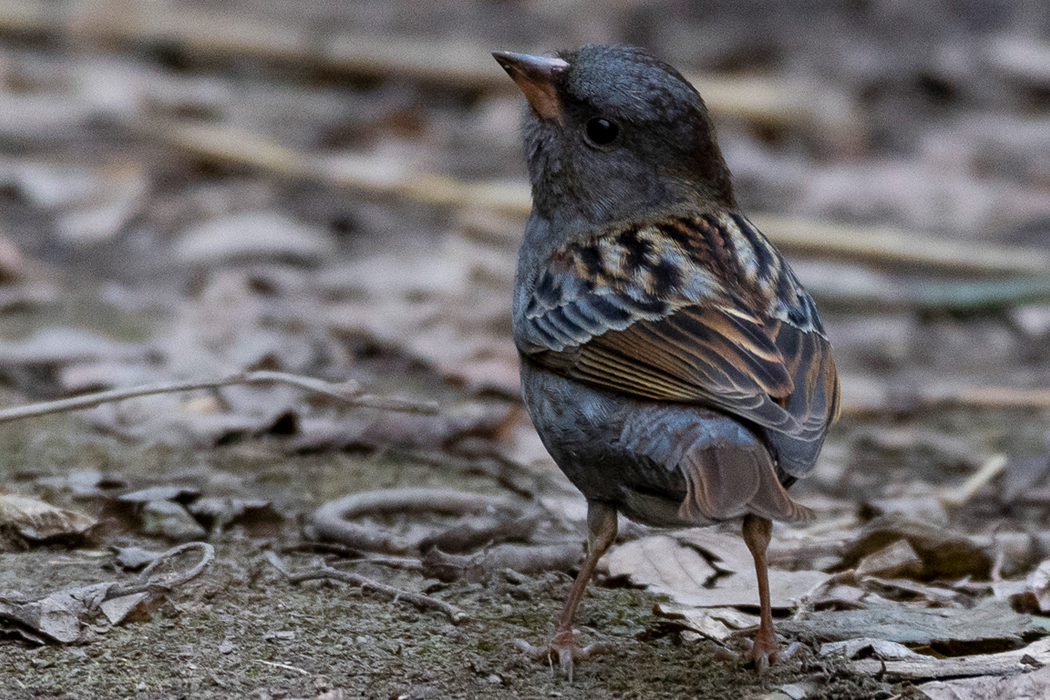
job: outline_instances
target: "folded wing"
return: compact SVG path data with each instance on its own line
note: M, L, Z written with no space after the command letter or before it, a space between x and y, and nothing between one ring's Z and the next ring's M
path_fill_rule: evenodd
M778 253L745 218L727 211L688 217L672 217L647 227L612 227L565 246L551 258L538 280L520 323L519 348L533 362L573 379L642 398L698 404L716 408L763 428L784 473L800 477L811 469L838 404L838 382L829 344L810 299Z

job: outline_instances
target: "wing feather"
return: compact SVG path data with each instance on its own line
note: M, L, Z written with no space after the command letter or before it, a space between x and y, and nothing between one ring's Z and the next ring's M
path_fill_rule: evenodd
M741 215L723 212L692 217L672 217L647 227L610 227L568 244L556 252L538 278L522 318L516 319L519 349L531 361L573 379L642 398L698 404L722 410L763 428L778 458L778 466L789 475L800 476L812 468L829 425L838 411L839 389L831 349L811 301L777 250Z

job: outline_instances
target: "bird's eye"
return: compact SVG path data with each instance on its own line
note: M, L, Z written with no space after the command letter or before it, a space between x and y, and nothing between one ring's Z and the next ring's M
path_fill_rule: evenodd
M593 144L599 146L607 145L613 142L617 137L619 133L619 127L616 123L604 118L598 117L589 119L586 125L586 135L588 140Z

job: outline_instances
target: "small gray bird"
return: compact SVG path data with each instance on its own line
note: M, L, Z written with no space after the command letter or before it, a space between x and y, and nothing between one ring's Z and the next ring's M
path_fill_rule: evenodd
M494 56L524 93L531 107L523 132L534 203L519 253L513 307L513 326L526 408L547 450L588 502L588 551L548 646L534 651L558 660L571 679L573 663L595 650L574 645L573 618L598 561L617 537L617 511L638 522L660 527L690 527L743 517L743 535L756 564L762 620L748 656L763 670L779 650L771 615L766 558L772 519L800 522L813 514L790 498L786 488L811 471L839 405L839 386L830 346L813 303L780 253L737 209L731 180L702 97L677 71L640 48L589 46L551 58L495 51Z

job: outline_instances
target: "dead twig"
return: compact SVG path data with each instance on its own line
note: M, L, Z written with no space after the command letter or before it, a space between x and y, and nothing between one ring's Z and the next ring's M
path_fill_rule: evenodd
M27 602L8 601L0 597L0 620L7 620L17 623L19 632L28 639L41 644L47 639L66 644L80 640L83 626L90 623L101 613L114 625L127 621L130 616L148 614L171 590L188 582L200 574L214 560L214 548L208 543L194 542L172 548L158 556L130 586L107 582L58 590L43 598ZM192 567L167 578L150 578L160 564L192 549L201 550L200 560Z
M570 572L578 566L583 554L580 542L545 545L503 544L487 549L472 556L449 554L436 548L429 550L422 560L424 575L444 581L452 581L463 579L474 582L483 581L491 572L509 569L520 574L535 574L551 571Z
M917 300L925 305L976 308L1031 298L1043 298L1047 292L1045 275L1050 266L1050 253L1042 249L1009 247L939 238L933 239L895 230L837 224L760 213L749 217L783 252L791 256L864 263L898 271L908 268L928 272L984 276L1007 275L1036 275L1037 281L1006 281L997 286L974 288L953 287L931 292ZM478 182L407 170L394 174L371 158L329 164L309 154L276 143L261 136L230 127L174 123L156 130L153 134L165 142L209 160L264 169L284 176L303 177L382 196L395 197L439 205L488 209L523 218L528 215L532 204L527 182Z
M923 313L988 313L1021 305L1050 301L1050 276L1025 276L1005 279L957 280L899 280L890 285L878 285L871 287L844 288L839 284L818 279L807 281L807 289L822 309L833 309L846 312L907 311Z
M412 571L423 571L423 565L418 559L406 557L394 557L379 555L370 555L362 558L341 562L338 563L343 566L353 566L363 564L373 564L398 569Z
M756 214L749 218L787 254L800 257L834 259L880 266L896 271L907 268L936 272L977 275L1027 274L1044 276L1050 267L1050 253L1043 249L1016 248L949 239L922 237L891 229L835 224L799 218L767 214Z
M281 663L268 661L259 659L258 662L272 667L293 671L305 676L310 675L309 672L301 668Z
M169 549L159 555L143 569L134 583L128 586L114 585L108 588L105 596L106 600L121 596L133 595L138 593L161 590L168 591L183 585L200 575L214 559L214 547L210 544L203 542L190 542ZM151 576L161 564L191 550L200 550L200 560L191 568L164 579L151 579Z
M294 574L288 571L278 557L274 553L267 551L266 556L267 561L293 584L322 579L336 580L358 586L365 590L371 590L391 598L396 602L402 600L410 603L424 610L436 610L442 612L452 623L457 625L469 619L467 615L458 607L427 595L397 588L354 573L341 571L324 565L319 569Z
M213 380L163 383L97 392L59 400L42 402L0 410L0 423L82 409L142 396L218 388L235 385L252 384L284 383L337 399L351 405L383 410L430 414L435 414L439 411L436 402L410 400L376 396L362 393L357 384L348 382L337 384L314 378L282 372L260 370L235 374L225 378Z
M138 577L135 586L140 587L162 587L168 589L174 588L182 585L197 577L214 559L215 550L211 544L203 542L190 542L172 548L162 553L145 567ZM150 576L164 561L172 559L183 553L195 549L200 550L201 554L200 560L191 568L163 581L150 580Z
M506 497L442 489L388 489L352 494L327 503L318 508L311 518L310 525L316 538L332 541L360 550L381 552L397 556L417 549L421 542L436 535L435 531L420 532L411 538L402 537L384 529L349 522L352 518L385 513L438 513L458 515L489 512L506 512L509 519L521 515L521 508Z
M1050 409L1050 388L1022 388L1002 386L932 386L918 389L896 390L890 387L878 392L874 392L874 396L861 396L847 397L843 402L841 415L859 418L890 415L901 417L933 409L956 408L1003 409ZM849 379L843 379L843 385L847 385Z
M943 494L940 499L945 506L960 506L965 504L996 476L1005 469L1009 461L1008 457L1004 454L998 454L991 457L973 474L959 487Z

